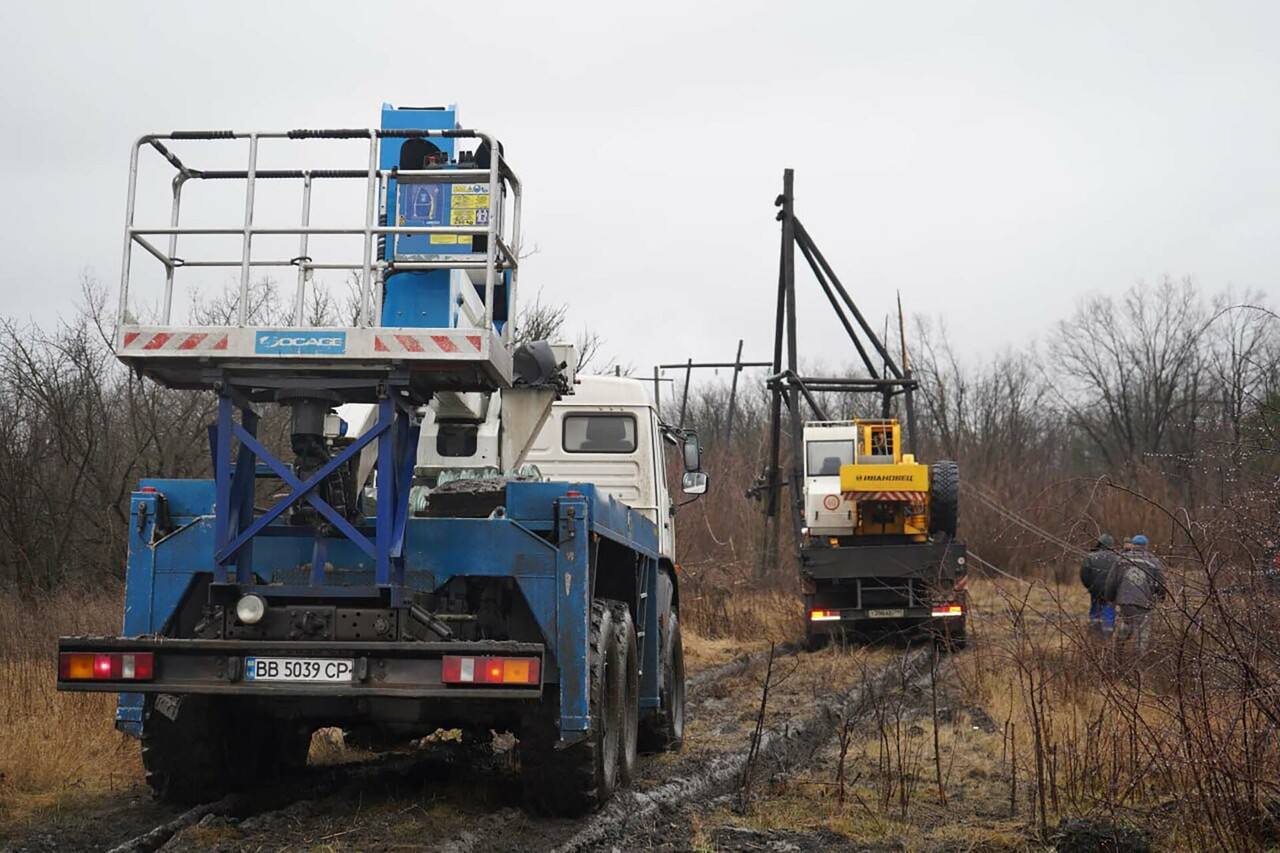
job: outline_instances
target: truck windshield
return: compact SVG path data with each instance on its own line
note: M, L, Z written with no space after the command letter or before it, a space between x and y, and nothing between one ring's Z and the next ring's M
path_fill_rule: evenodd
M563 445L566 452L597 453L630 453L636 451L636 421L632 415L616 414L576 414L565 416L563 420Z
M854 440L841 440L839 441L812 441L807 444L807 467L809 476L838 476L840 472L840 465L852 464L854 459Z

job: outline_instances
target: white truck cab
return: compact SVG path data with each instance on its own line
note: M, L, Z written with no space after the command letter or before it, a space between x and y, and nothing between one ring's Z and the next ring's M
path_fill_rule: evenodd
M533 476L546 481L590 483L652 520L658 528L660 556L675 563L673 501L668 489L666 444L679 445L684 469L683 492L693 495L705 493L707 476L701 472L697 440L662 424L645 381L627 377L576 376L571 391L547 406L526 405L525 392L517 388L462 406L446 396L424 412L416 473L430 485L461 477ZM532 438L511 439L515 432L523 432ZM513 430L512 418L523 422Z
M804 526L811 536L831 536L848 534L856 522L854 503L841 492L840 467L856 462L858 429L853 421L806 422L803 431L805 454Z
M658 528L661 555L674 561L674 540L671 514L672 500L668 493L663 430L644 382L627 377L581 376L572 393L553 403L549 416L530 447L525 461L537 467L544 480L591 483L652 520Z

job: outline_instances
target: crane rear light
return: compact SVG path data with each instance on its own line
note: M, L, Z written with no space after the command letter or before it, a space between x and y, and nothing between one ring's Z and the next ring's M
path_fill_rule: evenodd
M461 656L447 655L442 658L442 681L446 684L505 684L536 685L541 683L540 660L536 658L519 657Z
M59 679L71 681L150 681L154 675L154 655L150 652L116 653L100 653L72 652L59 654Z
M841 616L840 612L836 610L815 609L810 612L809 616L811 621L832 621L839 620Z
M964 609L962 605L958 603L948 603L932 607L931 613L932 617L938 618L945 617L958 617L964 615Z

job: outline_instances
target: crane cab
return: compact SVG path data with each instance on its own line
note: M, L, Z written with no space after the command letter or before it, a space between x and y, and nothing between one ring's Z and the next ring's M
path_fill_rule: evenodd
M916 462L913 454L902 454L900 423L889 418L830 422L812 422L805 424L805 522L810 538L833 545L856 544L855 537L906 537L911 541L926 541L929 533L928 511L930 483L928 466Z

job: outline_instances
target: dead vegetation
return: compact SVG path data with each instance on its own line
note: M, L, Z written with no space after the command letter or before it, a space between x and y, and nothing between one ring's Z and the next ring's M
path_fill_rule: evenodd
M56 638L61 634L106 632L118 629L122 595L118 585L104 589L67 591L53 598L0 595L0 733L0 826L18 824L35 812L61 809L87 796L128 789L143 778L136 743L113 729L115 694L56 693Z
M1083 617L1089 599L1078 586L1023 582L996 575L973 583L972 648L962 655L941 658L936 682L897 685L874 693L868 705L848 714L836 734L802 770L774 775L744 814L726 806L698 818L699 833L710 850L719 827L746 827L762 833L792 832L829 833L853 843L908 850L1020 850L1053 844L1060 850L1272 849L1279 839L1280 752L1274 738L1272 691L1249 686L1277 682L1270 637L1251 633L1249 649L1226 649L1228 629L1195 622L1209 605L1189 592L1163 609L1156 639L1146 658L1090 635ZM1181 584L1196 580L1183 571Z
M1271 848L1280 840L1280 753L1273 738L1277 710L1273 688L1280 674L1273 613L1257 604L1274 600L1274 593L1255 588L1254 597L1230 596L1199 586L1204 565L1185 559L1171 573L1179 592L1156 612L1156 636L1147 655L1097 639L1088 632L1080 616L1087 603L1077 589L992 582L985 642L957 667L966 690L1001 726L1010 752L1005 766L1010 788L1010 815L1020 814L1037 837L1048 840L1063 826L1088 822L1146 836L1172 848L1248 850Z

